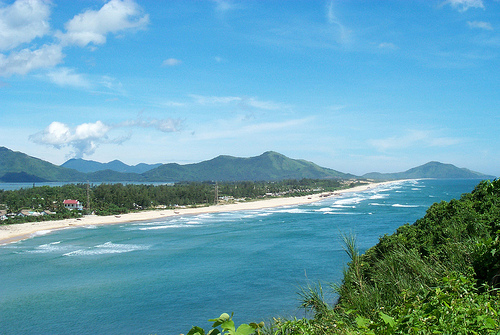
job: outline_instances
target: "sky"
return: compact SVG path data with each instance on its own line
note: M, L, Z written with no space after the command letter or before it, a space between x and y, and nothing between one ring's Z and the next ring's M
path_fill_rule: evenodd
M117 159L129 165L141 163L196 163L222 155L253 157L268 151L275 151L295 159L304 159L342 172L360 175L370 172L400 172L431 161L439 161L500 177L500 0L334 0L270 1L205 0L193 1L169 0L82 0L78 1L0 0L0 145L59 165L71 158L82 158L105 163Z

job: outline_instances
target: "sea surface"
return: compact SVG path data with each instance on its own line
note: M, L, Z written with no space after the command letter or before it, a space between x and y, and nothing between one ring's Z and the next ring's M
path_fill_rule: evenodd
M273 317L304 316L298 293L301 287L322 283L325 290L329 283L339 283L348 260L342 244L342 234L356 234L359 250L363 251L377 243L381 236L392 233L401 225L414 222L423 215L432 203L459 197L463 193L472 191L480 180L413 180L377 187L361 193L349 193L312 204L268 209L173 217L159 220L102 226L92 226L40 233L29 239L0 247L0 334L185 334L194 324L209 330L211 324L208 319L218 317L222 312L234 313L235 323L268 321ZM329 303L335 303L336 296L328 294Z

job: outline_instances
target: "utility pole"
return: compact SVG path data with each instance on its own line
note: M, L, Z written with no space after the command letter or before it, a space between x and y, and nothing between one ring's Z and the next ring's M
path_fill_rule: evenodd
M215 197L214 202L215 200L215 205L219 204L218 203L218 184L216 180L215 189Z
M89 185L89 181L87 181L87 186L86 190L87 196L87 209L89 212L90 214L90 198L89 187L90 189Z

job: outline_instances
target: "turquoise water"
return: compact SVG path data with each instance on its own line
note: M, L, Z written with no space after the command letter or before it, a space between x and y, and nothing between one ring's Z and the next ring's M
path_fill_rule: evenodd
M185 334L193 324L209 328L208 319L219 316L223 312L234 312L236 323L268 320L274 316L304 315L299 306L298 288L311 283L339 283L347 260L341 241L341 233L355 233L362 252L377 242L379 237L393 232L399 226L422 217L432 203L459 197L462 193L470 192L479 180L420 180L402 182L357 193L347 193L343 196L307 205L248 211L175 217L152 221L44 232L31 239L0 247L0 334Z

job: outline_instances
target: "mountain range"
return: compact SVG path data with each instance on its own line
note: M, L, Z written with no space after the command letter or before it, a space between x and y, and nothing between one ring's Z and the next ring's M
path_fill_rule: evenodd
M114 160L110 162L106 163L102 163L91 160L85 160L80 158L78 159L74 158L67 161L60 166L63 167L77 170L78 171L86 173L90 173L99 171L108 170L125 173L135 173L140 174L158 167L163 164L160 163L154 164L148 164L142 163L135 165L131 166L124 163L118 160Z
M495 179L495 177L447 164L432 162L399 173L369 173L362 176L357 176L322 167L306 160L289 158L279 153L271 151L266 152L259 156L244 158L222 155L209 160L198 163L181 165L176 163L162 164L140 164L133 166L127 165L117 160L107 163L101 163L93 161L80 159L72 159L59 166L20 152L16 152L4 147L0 147L0 182L45 182L49 181L58 182L145 182L214 181L273 181L287 179L300 179L304 178L323 179L331 178L336 179L369 179L384 180L430 178L456 178Z

